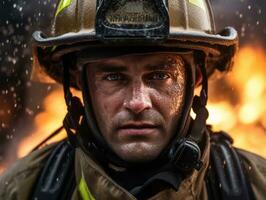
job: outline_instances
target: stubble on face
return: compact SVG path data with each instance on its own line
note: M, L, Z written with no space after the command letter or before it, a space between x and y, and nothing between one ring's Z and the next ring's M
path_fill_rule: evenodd
M127 161L134 162L147 162L156 158L169 142L175 133L180 116L184 99L185 87L185 74L184 63L181 57L175 55L157 54L155 55L131 55L108 59L95 63L88 64L87 69L88 82L92 104L98 125L103 136L107 143L118 156Z

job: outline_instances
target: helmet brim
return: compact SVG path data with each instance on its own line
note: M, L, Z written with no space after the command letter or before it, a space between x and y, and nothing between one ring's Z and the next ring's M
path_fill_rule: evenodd
M94 31L86 31L75 33L70 33L55 37L47 37L42 32L38 31L33 33L33 56L36 63L34 67L40 67L55 80L61 82L62 76L62 69L54 69L50 66L53 62L53 68L57 68L61 66L54 64L61 59L63 55L82 50L84 48L95 48L100 49L108 46L117 47L123 46L124 47L133 46L137 47L141 46L152 47L162 47L166 49L172 48L198 50L206 53L207 57L207 64L206 68L209 76L217 69L220 71L229 71L233 62L233 58L238 48L238 35L236 30L231 27L227 27L217 34L210 34L202 32L177 30L171 31L168 38L162 41L157 41L153 39L146 39L138 38L140 39L112 38L108 38L104 42L97 38ZM50 73L53 70L57 73Z

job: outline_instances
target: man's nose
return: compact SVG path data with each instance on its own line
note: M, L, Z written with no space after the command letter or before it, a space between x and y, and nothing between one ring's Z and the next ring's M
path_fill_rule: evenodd
M134 83L136 84L132 84L132 86L130 90L128 91L127 96L125 99L124 106L129 110L136 114L138 114L144 111L145 110L149 109L153 106L152 105L149 92L149 88L147 87L142 83Z

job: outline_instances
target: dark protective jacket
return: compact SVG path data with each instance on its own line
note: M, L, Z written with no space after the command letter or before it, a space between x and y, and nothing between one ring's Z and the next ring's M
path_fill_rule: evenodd
M88 189L87 194L87 199L107 200L117 199L130 200L136 199L135 197L111 179L102 167L97 164L93 159L85 154L81 149L77 148L75 151L75 171L76 187L72 195L72 200L86 199L82 194L84 187ZM51 151L54 149L55 145L50 145L32 153L19 161L11 168L7 172L0 176L0 200L26 200L31 199L32 192L40 173L44 166ZM209 163L210 149L210 142L208 137L202 157L203 163L202 168L198 171L195 170L191 175L183 180L177 192L170 187L163 190L151 197L150 200L173 200L177 199L188 200L207 200L208 196L205 177ZM248 171L248 178L251 182L251 186L254 192L255 199L260 200L264 200L266 197L266 160L261 157L243 150L238 150L239 154L241 155L243 164Z

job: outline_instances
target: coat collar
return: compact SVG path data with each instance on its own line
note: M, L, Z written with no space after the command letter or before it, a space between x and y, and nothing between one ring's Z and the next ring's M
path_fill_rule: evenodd
M101 166L91 157L84 153L81 149L77 148L75 158L75 170L77 185L82 181L82 176L88 187L89 191L95 199L106 199L110 200L114 199L135 200L136 198L110 178ZM152 200L159 199L161 200L168 199L197 199L201 196L202 197L206 192L205 184L204 183L204 179L209 163L210 141L209 133L206 133L205 141L206 139L205 145L202 156L203 165L199 171L194 170L191 175L184 179L177 192L171 188L163 190L151 198Z

